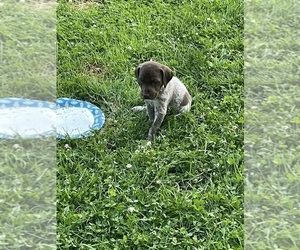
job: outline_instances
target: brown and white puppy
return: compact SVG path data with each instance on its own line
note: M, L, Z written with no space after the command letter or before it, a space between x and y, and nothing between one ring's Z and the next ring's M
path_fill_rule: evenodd
M141 91L141 97L145 101L149 118L153 122L149 131L147 140L150 142L153 140L156 132L160 127L162 123L167 112L168 106L174 110L178 113L185 112L190 110L191 106L192 99L188 91L182 82L178 78L173 76L173 73L170 68L157 62L152 61L148 61L141 64L136 68L135 72Z

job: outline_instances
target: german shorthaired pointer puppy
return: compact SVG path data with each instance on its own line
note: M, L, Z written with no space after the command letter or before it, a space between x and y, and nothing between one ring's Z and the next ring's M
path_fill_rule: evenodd
M173 73L170 68L157 62L152 61L148 61L141 64L136 68L135 73L139 85L141 90L141 97L145 101L149 118L153 123L148 133L148 143L151 144L151 142L154 138L156 132L160 127L162 123L167 112L168 106L174 110L178 113L185 112L190 110L191 106L192 99L188 91L182 82L178 78L173 76Z

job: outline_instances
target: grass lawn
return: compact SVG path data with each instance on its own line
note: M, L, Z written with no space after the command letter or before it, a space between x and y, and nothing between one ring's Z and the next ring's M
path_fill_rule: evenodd
M0 4L0 19L1 17L0 28L1 31L0 36L0 81L1 85L0 98L10 97L27 98L42 100L56 101L56 89L55 50L56 37L55 20L55 4L50 2L47 4L41 4L30 2L25 2L17 3L13 0L9 0L4 3Z
M56 171L56 138L46 138L26 140L18 138L12 140L0 140L0 249L10 249L14 250L25 249L55 249L56 235L56 193L55 189L56 185L55 179ZM1 1L0 7L0 98L8 97L27 98L55 101L56 73L55 75L55 43L56 39L55 20L55 9L51 3L41 5L34 3L10 1Z
M67 139L58 141L57 150L57 232L59 249L243 249L243 191L244 184L243 167L243 0L190 1L161 1L122 0L91 2L87 1L59 2L57 14L58 57L57 96L73 98L88 101L98 106L106 113L105 127L90 137L75 140ZM191 112L180 116L168 115L151 147L144 147L150 124L145 113L132 113L131 108L142 103L133 70L138 64L151 58L169 66L185 84L194 98Z
M245 158L246 162L245 179L245 249L286 249L293 250L300 249L300 159L299 142L300 116L299 53L300 43L299 39L300 31L298 26L300 9L299 1L268 1L257 0L253 1L246 1L245 10L245 126Z

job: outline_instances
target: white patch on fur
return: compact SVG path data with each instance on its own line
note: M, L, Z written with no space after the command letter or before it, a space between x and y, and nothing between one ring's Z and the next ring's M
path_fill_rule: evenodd
M145 100L146 103L150 103L151 105L155 107L155 111L161 111L161 109L165 106L172 108L179 113L184 112L189 112L191 108L192 98L190 97L188 104L184 106L180 106L184 98L184 97L188 91L185 86L177 77L173 77L171 80L163 90L159 93L158 97L153 100Z

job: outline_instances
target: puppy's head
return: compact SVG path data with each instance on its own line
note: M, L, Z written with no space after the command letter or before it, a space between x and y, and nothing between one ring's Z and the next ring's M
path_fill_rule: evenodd
M152 100L156 98L160 92L162 88L167 86L168 82L172 79L173 75L173 73L170 68L166 66L156 62L152 61L148 61L141 64L136 68L135 73L139 85L141 89L141 97L144 99L148 99Z

